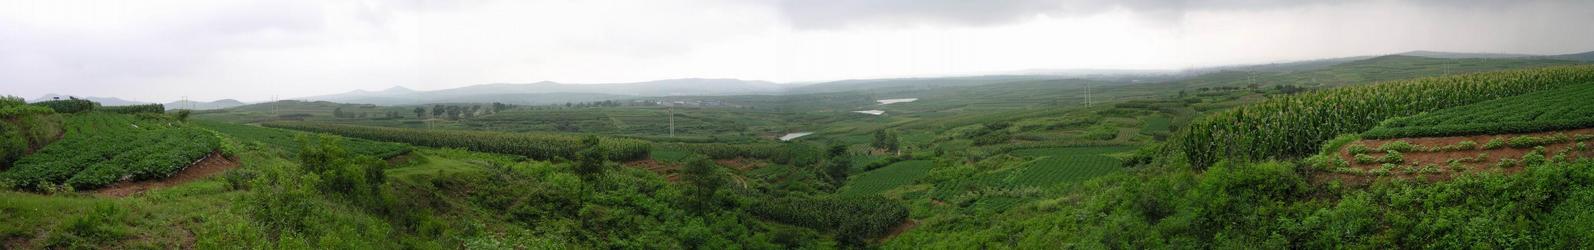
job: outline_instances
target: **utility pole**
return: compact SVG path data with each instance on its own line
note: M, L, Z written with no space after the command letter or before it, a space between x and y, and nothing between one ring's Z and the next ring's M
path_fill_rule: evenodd
M1092 105L1091 95L1089 83L1085 84L1086 93L1086 97L1087 107L1091 107Z
M675 138L675 128L673 120L673 103L666 109L670 112L668 112L669 116L669 136L673 138L674 136Z

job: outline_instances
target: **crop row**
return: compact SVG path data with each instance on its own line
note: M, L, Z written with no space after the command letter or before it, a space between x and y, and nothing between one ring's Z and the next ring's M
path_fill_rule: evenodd
M95 110L107 112L124 114L147 113L165 113L165 107L161 104L156 104L145 104L121 106L104 106L96 108Z
M459 148L476 151L520 155L535 159L546 160L557 158L574 159L576 153L584 149L581 136L560 134L525 133L441 130L400 128L302 122L275 122L262 124L267 127L280 128L339 135L372 140L405 143L424 146L454 148ZM611 137L601 138L598 144L608 160L634 160L646 158L651 145L646 141Z
M733 159L737 158L766 159L777 163L798 166L809 166L818 162L820 155L820 150L814 146L800 143L762 144L736 144L714 143L661 143L655 146L663 149L686 152L704 155L714 159Z
M163 178L185 167L190 163L219 148L219 138L214 134L201 129L189 127L162 127L153 122L122 115L103 113L87 113L74 115L66 121L69 132L63 139L17 161L15 167L4 173L2 177L20 186L41 189L46 185L69 184L76 188L94 188L124 179L138 179Z
M1381 126L1362 134L1367 138L1391 138L1445 136L1536 132L1594 127L1594 94L1594 84L1581 84L1558 89L1482 102L1475 104L1406 117L1390 119Z
M1568 66L1424 78L1339 88L1278 97L1206 116L1193 121L1170 140L1173 149L1193 166L1202 169L1221 160L1257 160L1300 157L1317 152L1321 143L1341 134L1367 131L1389 118L1406 116L1577 84L1594 82L1594 66Z
M841 241L851 243L860 243L881 235L908 218L909 212L907 207L879 197L849 198L814 198L783 197L767 199L756 203L749 207L750 212L760 217L779 222L827 231L835 232Z
M299 138L308 134L303 132L288 130L247 125L202 121L196 121L201 126L222 133L244 141L256 141L279 148L290 154L296 154L304 145ZM407 153L412 149L409 145L387 142L382 142L360 139L338 140L342 148L355 155L365 155L383 159Z

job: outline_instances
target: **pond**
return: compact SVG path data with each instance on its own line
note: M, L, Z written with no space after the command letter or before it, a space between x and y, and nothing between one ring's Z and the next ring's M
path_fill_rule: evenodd
M919 99L917 98L902 98L898 99L889 99L877 100L878 103L882 105L897 103L900 103L913 102Z
M789 133L785 135L780 137L779 140L784 141L788 141L799 138L804 136L813 134L813 132L797 132L795 133Z

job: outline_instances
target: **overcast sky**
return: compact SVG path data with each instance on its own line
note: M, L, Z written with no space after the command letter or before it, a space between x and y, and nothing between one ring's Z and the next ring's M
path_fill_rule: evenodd
M144 101L235 99L256 101L400 86L426 90L485 83L553 81L577 83L627 82L677 78L737 78L782 82L1013 71L1031 69L1168 69L1396 53L1413 50L1554 54L1594 51L1594 1L1486 1L1482 0L1350 1L1186 0L1024 0L1002 1L940 0L686 0L452 1L219 0L165 1L0 0L0 93L35 98L47 93L118 97Z

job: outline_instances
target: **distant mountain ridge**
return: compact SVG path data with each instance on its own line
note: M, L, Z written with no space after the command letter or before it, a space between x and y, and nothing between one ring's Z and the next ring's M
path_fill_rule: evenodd
M1433 58L1452 59L1471 59L1475 58L1488 59L1511 58L1517 58L1543 56L1543 55L1516 54L1502 53L1479 53L1457 52L1431 51L1419 50L1395 54L1396 55L1412 56Z
M394 87L380 91L358 90L339 94L294 98L300 100L374 104L381 105L404 105L459 102L497 102L532 105L598 101L634 97L696 95L731 95L780 93L793 84L777 84L772 82L731 79L716 79L688 78L627 83L587 84L570 84L544 81L533 83L493 83L430 91L417 91L401 87Z
M1377 65L1390 62L1401 65L1431 60L1474 59L1494 59L1519 60L1531 64L1594 62L1594 51L1581 53L1558 55L1542 55L1495 53L1477 53L1416 50L1392 54L1343 57L1260 64L1206 67L1183 70L1060 70L1038 69L1015 71L1008 74L839 80L813 83L777 83L753 80L690 78L625 83L575 84L545 81L529 83L492 83L437 90L419 91L401 87L393 87L378 91L357 90L338 94L293 98L298 100L385 105L409 105L439 103L499 102L513 104L538 105L623 99L646 97L687 96L777 95L915 88L960 87L1012 82L1042 81L1071 78L1102 79L1129 81L1160 81L1178 79L1225 71L1272 72L1311 72L1338 66ZM1135 75L1135 77L1119 79L1103 75Z

